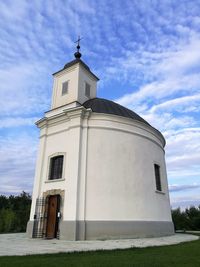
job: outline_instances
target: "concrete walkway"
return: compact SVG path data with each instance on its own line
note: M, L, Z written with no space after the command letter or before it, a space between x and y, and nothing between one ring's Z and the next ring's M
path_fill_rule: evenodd
M50 240L38 239L29 239L25 233L18 233L16 234L0 234L0 256L10 255L22 255L39 254L54 253L63 252L86 251L105 250L122 249L134 247L141 247L158 246L176 244L183 242L186 242L199 239L198 237L193 235L185 234L177 234L173 236L154 238L128 239L117 240L95 241L67 241L54 239Z

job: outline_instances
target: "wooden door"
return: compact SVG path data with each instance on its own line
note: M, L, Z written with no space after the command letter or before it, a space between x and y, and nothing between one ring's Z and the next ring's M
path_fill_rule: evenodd
M57 235L58 224L57 215L59 202L58 199L58 195L53 195L49 197L48 206L47 223L46 237L49 238L55 238Z

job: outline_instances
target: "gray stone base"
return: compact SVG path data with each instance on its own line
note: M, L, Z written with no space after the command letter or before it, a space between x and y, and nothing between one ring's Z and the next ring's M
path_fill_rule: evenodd
M67 240L95 240L118 239L140 238L145 237L154 237L165 236L174 234L174 227L172 221L60 221L59 225L59 229L60 233L59 232L60 239ZM29 221L27 224L26 234L27 232L28 237L32 238L34 221Z
M60 239L71 240L91 240L120 239L139 238L146 237L154 237L165 236L174 234L174 227L172 221L60 221Z
M34 221L30 221L30 219L27 224L26 231L26 233L29 238L32 238L33 233L33 229Z

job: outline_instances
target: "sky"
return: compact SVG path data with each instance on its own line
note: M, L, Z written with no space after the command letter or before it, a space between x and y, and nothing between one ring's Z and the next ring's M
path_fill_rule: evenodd
M98 86L98 96L115 101L136 112L164 134L166 141L166 159L171 206L175 208L179 207L183 209L192 205L200 205L200 31L200 0L194 0L139 0L62 0L34 0L30 1L20 0L0 0L0 153L0 193L5 195L18 194L24 191L31 193L33 185L35 166L38 144L39 131L33 123L43 117L45 111L50 109L53 82L52 73L62 69L65 64L74 59L75 43L78 35L82 36L81 45L82 59L100 79Z

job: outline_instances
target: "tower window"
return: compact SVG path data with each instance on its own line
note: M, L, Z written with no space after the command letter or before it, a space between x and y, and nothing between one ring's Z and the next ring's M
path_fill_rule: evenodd
M161 183L160 170L160 166L156 164L154 164L155 177L156 185L156 190L161 191L162 191Z
M49 180L60 179L62 178L63 166L63 160L64 156L62 155L58 155L60 156L56 156L50 159L50 163L49 176Z
M68 93L68 81L63 83L62 84L62 96Z
M91 86L87 83L85 83L85 96L90 97L90 88Z

